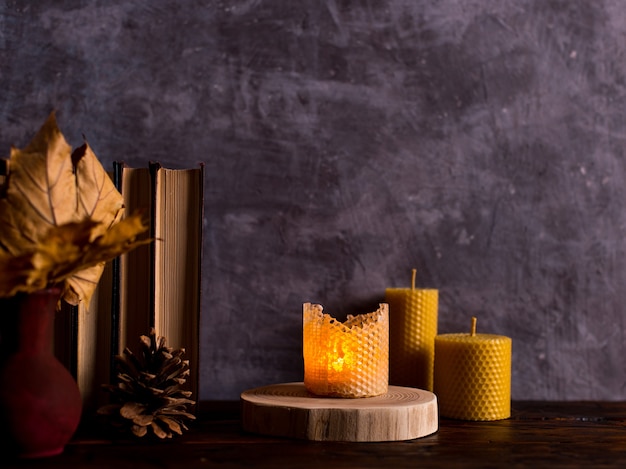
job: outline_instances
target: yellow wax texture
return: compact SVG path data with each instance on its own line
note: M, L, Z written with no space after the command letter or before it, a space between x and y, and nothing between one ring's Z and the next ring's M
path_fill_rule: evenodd
M441 416L465 420L484 421L505 419L510 417L511 387L511 369L512 339L500 335L459 333L438 335L435 339L435 358L434 391L437 396Z
M438 309L438 289L392 288L387 288L385 294L385 302L389 304L390 328L390 376L389 383L394 385L413 387L433 392L434 366L434 340L437 333Z
M376 312L354 316L350 315L345 322L341 322L324 313L321 305L306 303L303 306L303 334L304 384L307 390L315 395L352 398L377 396L386 393L388 389L389 335L388 306L382 303Z

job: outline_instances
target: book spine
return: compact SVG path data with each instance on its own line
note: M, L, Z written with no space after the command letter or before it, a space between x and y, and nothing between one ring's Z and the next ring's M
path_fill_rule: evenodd
M71 345L70 350L69 370L73 377L78 381L79 377L78 368L78 353L79 330L80 326L79 319L79 307L74 305L68 305L70 321L70 336L69 341Z
M196 404L194 410L197 414L199 406L199 401L200 385L199 381L200 371L200 365L199 361L200 355L199 347L201 342L200 337L200 318L202 310L202 265L204 253L203 246L203 235L204 231L203 227L204 213L204 186L205 170L204 163L201 163L199 169L199 214L198 237L199 243L198 247L199 253L199 266L197 270L197 283L198 287L196 292L197 296L197 307L196 316L194 322L196 331L195 336L195 342L197 349L195 355L195 362L192 366L192 371L195 375L192 392L194 393Z
M121 341L120 332L121 325L120 321L121 301L121 294L120 290L121 280L121 261L119 256L112 261L111 320L111 354L110 358L111 382L115 380L116 371L115 362L115 356L121 354L120 345ZM122 194L122 181L123 177L124 163L116 160L113 164L113 183L117 190Z
M156 276L156 243L159 242L157 235L157 225L159 197L159 192L161 188L160 174L162 167L160 163L152 161L149 164L149 168L151 180L151 212L152 214L150 222L150 237L154 240L151 244L150 261L150 327L156 327L156 305L157 299L156 284L155 280ZM161 333L157 330L157 334Z

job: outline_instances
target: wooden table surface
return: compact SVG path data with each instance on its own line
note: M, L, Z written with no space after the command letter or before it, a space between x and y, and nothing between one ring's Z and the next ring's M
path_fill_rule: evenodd
M204 413L191 429L181 437L167 441L158 441L105 438L99 429L81 430L60 456L30 461L0 459L0 468L47 468L70 469L74 468L107 469L179 468L183 469L206 468L323 468L506 468L525 467L542 468L615 467L626 468L626 402L513 402L511 419L491 422L468 422L441 418L438 432L424 438L399 442L367 443L316 442L270 437L242 432L238 414L238 403L213 404L213 409Z

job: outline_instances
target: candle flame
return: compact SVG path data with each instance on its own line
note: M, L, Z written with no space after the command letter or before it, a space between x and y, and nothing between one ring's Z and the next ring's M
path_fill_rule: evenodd
M344 346L340 343L334 345L333 349L326 354L327 362L329 371L342 372L344 368L349 369L352 364L351 353L344 351Z

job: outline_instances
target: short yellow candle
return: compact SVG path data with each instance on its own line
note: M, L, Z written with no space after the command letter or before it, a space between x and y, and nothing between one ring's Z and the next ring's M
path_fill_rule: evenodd
M349 315L345 322L341 322L324 313L321 304L304 303L303 308L303 344L304 366L304 385L309 392L321 396L327 396L353 398L377 396L386 393L388 389L389 336L388 304L381 304L376 312L354 316Z
M390 384L411 387L433 391L434 355L434 340L437 333L438 307L438 289L415 289L415 283L416 269L412 270L411 288L387 288L385 294L385 302L389 304L390 326Z
M476 333L476 318L472 318L471 333L442 334L435 337L435 358L434 391L437 396L441 416L466 420L484 421L505 419L510 417L512 340L508 337L497 335Z

